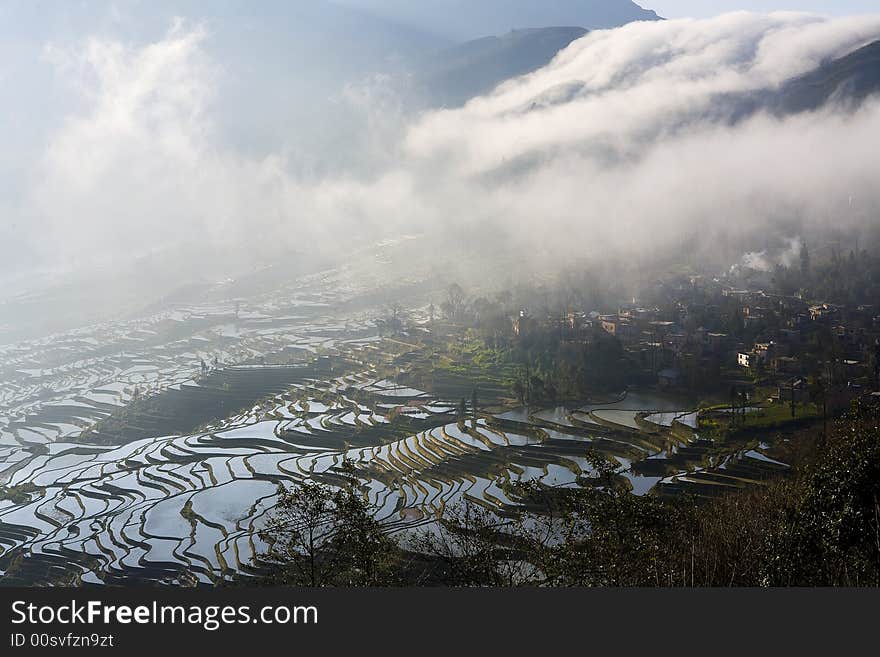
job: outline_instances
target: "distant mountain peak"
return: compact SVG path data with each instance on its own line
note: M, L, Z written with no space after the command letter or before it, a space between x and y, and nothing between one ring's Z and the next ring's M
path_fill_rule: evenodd
M630 0L458 0L433 0L429 2L414 2L410 0L336 0L336 2L352 6L453 39L468 40L490 34L503 35L515 28L548 28L556 26L575 25L588 29L602 29L620 26L633 21L661 20L656 12L644 8Z

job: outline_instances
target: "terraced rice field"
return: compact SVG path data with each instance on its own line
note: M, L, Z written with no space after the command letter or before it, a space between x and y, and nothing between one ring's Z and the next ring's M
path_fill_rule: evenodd
M370 363L394 361L400 353L383 342L365 317L332 315L325 304L301 294L295 301L268 300L251 306L235 303L180 308L139 320L111 323L0 348L0 582L7 584L167 582L205 583L253 573L254 557L264 549L257 534L275 501L277 487L309 479L339 483L335 468L347 457L356 462L364 494L377 508L380 519L393 531L430 521L448 504L467 497L499 509L515 504L507 492L510 482L539 478L551 485L573 485L586 467L582 446L526 432L502 431L483 422L463 432L453 419L457 404L376 376Z
M316 399L317 389L307 382L197 433L144 438L117 447L60 442L7 466L2 475L7 486L26 493L26 502L0 502L0 561L5 583L40 583L64 581L118 583L142 580L180 583L217 581L237 573L252 573L253 558L265 547L256 536L274 502L278 483L293 484L308 478L333 483L339 480L334 470L345 458L355 461L365 496L378 508L378 517L394 532L432 519L447 505L465 497L500 510L517 504L508 491L510 482L538 479L551 486L572 485L588 470L581 443L532 432L521 434L497 429L482 420L463 431L443 406L424 398L417 418L403 414L391 423L382 413L345 395L366 388L350 382L369 378L366 373L331 381L336 391Z
M483 419L462 428L453 417L454 405L417 390L405 390L376 378L367 370L324 380L310 378L308 366L264 368L232 367L232 384L223 389L189 384L206 395L245 395L248 388L262 399L248 408L193 432L143 437L126 435L120 446L62 440L5 448L2 477L5 485L24 494L26 500L0 502L0 564L6 584L59 582L110 583L153 581L172 583L210 583L239 574L253 574L254 557L265 549L257 534L274 504L278 483L289 485L308 479L338 483L336 468L346 458L355 462L362 490L390 531L401 531L435 519L446 506L466 498L502 513L519 505L511 483L536 480L547 486L576 486L592 473L585 455L587 445L627 463L652 453L652 446L631 436L618 436L611 430L592 436L561 423L559 430L526 422ZM653 481L628 471L635 493L646 493ZM185 391L172 388L159 395L173 400ZM285 388L264 399L265 385Z
M278 484L294 485L307 479L339 484L338 466L347 458L354 462L362 493L392 533L432 522L448 506L466 498L502 514L520 504L513 483L537 480L547 488L585 485L592 472L586 454L588 447L616 460L635 494L697 490L710 494L722 486L741 486L784 467L754 449L710 464L698 437L669 428L688 425L689 407L679 400L639 392L579 408L519 409L459 425L455 416L458 402L381 377L376 364L402 365L413 355L380 338L366 315L338 315L330 309L341 300L307 287L295 295L179 308L142 319L111 323L0 348L0 508L0 584L105 583L153 582L193 585L255 575L254 558L265 549L258 534L275 503Z

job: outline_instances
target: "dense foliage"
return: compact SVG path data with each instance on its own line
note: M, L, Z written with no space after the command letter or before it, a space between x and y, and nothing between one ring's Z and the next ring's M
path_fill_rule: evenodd
M373 509L357 494L351 474L351 464L347 462L342 467L342 485L337 488L314 481L289 489L280 486L278 504L261 536L271 546L261 565L269 569L269 581L273 583L313 587L336 586L365 586L391 584L393 580L390 557L396 550L394 543L374 518Z

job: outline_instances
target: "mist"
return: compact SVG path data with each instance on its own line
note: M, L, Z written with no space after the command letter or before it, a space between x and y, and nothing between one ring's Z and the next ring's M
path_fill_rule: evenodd
M0 141L0 463L0 583L15 586L220 586L528 586L858 584L880 580L876 547L877 399L880 387L880 174L876 165L880 115L880 16L827 18L803 13L732 13L706 19L662 20L628 0L407 1L387 0L81 0L8 1L0 4ZM715 566L745 544L758 546L722 572ZM867 527L835 541L842 519ZM771 522L739 524L743 508Z
M38 153L28 164L16 203L5 206L5 249L31 255L27 266L65 272L100 268L105 276L148 260L153 263L137 294L159 283L154 270L166 271L166 288L202 277L221 277L279 261L342 262L346 254L389 237L418 235L451 262L463 242L480 253L484 272L510 250L522 255L523 267L563 267L571 263L643 261L685 248L691 254L735 256L729 267L748 250L759 252L770 237L791 240L824 225L864 224L876 218L880 198L874 140L880 126L880 103L872 99L856 107L833 103L817 111L784 116L766 110L734 118L730 100L769 90L880 37L880 16L831 19L796 13L733 13L711 19L636 22L617 29L592 31L566 48L547 66L454 109L431 108L413 101L409 76L378 61L326 80L331 96L308 95L292 72L289 83L314 110L345 107L332 131L300 115L281 121L272 112L274 96L289 93L284 77L272 77L272 92L247 98L231 113L225 101L242 70L211 45L219 37L216 25L177 18L155 40L117 39L103 35L44 43L41 56L61 83L65 111L48 127ZM234 125L268 125L266 134L287 134L277 145L229 129L232 115Z
M632 254L667 246L697 233L712 241L719 230L773 230L775 219L801 218L804 222L863 220L877 209L876 173L872 166L872 138L878 127L878 105L872 101L854 112L833 105L818 112L784 117L761 113L738 123L716 109L733 95L778 87L781 83L875 39L880 28L877 18L828 20L793 13L764 16L741 13L708 20L633 24L613 31L595 32L574 43L543 71L503 85L490 96L473 100L462 110L429 114L407 134L407 151L425 168L457 173L460 179L482 186L483 215L496 217L500 228L561 255L615 251ZM849 198L858 197L862 218L849 215Z

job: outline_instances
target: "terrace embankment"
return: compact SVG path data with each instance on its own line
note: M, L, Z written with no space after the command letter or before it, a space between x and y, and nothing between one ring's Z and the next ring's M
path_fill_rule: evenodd
M313 373L313 368L305 366L279 366L275 367L231 367L212 373L198 383L164 391L152 397L136 400L127 406L113 411L107 418L100 421L91 429L80 436L79 442L102 445L117 445L157 436L191 433L198 428L223 419L251 407L258 401L285 391L295 384L305 382Z

